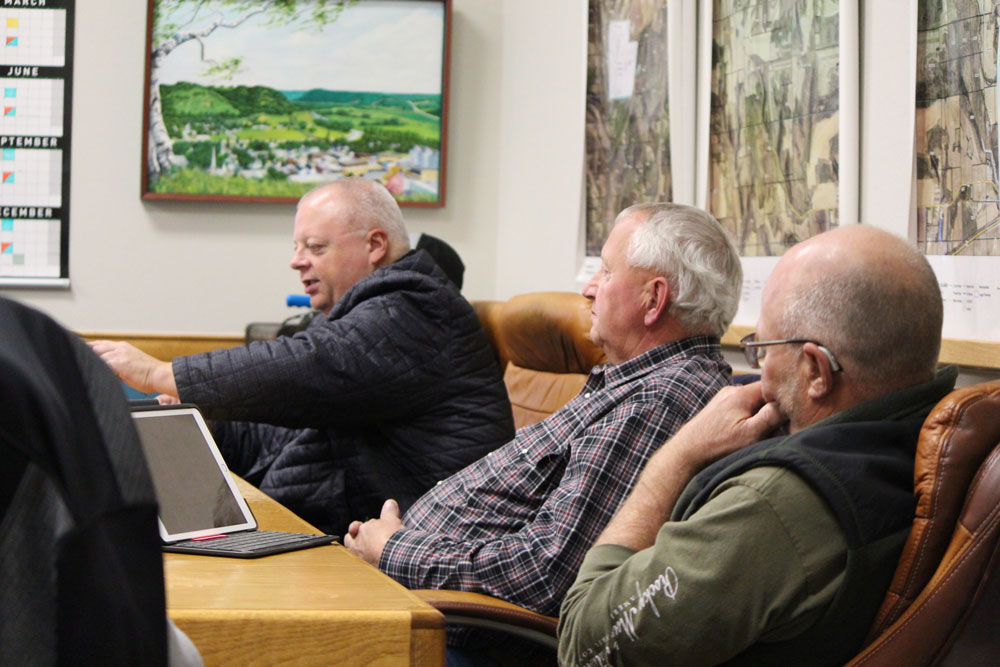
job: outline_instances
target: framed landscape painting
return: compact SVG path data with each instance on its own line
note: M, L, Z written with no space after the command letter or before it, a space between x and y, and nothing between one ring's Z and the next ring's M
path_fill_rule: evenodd
M444 206L450 14L450 0L149 0L144 126L146 135L142 168L143 199L258 201L295 201L311 188L347 176L381 181L403 206Z

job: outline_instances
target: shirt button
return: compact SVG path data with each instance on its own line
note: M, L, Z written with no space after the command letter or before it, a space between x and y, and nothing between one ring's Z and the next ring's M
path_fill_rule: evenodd
M438 480L435 485L441 485L443 482L443 480Z
M527 448L525 448L521 450L521 452L523 455L527 455L529 451L529 449Z
M586 392L584 395L585 398L587 398L591 397L591 392Z

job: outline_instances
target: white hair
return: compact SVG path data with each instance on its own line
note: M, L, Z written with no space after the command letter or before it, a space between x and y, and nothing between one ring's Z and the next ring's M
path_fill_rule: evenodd
M668 279L671 293L669 314L677 318L688 334L723 335L735 316L742 287L742 268L736 247L728 233L712 215L695 207L671 203L648 203L631 206L618 215L616 222L637 214L645 217L630 236L626 252L626 262L632 267L648 269Z

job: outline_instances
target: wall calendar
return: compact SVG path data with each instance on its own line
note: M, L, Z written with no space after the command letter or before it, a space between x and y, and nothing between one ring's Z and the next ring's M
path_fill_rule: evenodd
M68 265L72 56L74 0L0 0L0 163L0 286L69 287Z

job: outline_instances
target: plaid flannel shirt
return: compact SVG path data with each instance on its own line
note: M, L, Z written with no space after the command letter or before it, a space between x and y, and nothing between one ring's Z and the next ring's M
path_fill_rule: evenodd
M589 547L620 506L650 455L730 380L731 371L721 355L718 339L699 336L660 346L621 364L595 367L579 395L543 422L520 429L514 440L443 481L422 496L403 516L404 527L390 538L383 551L378 568L409 588L438 588L482 592L548 615L555 615Z

